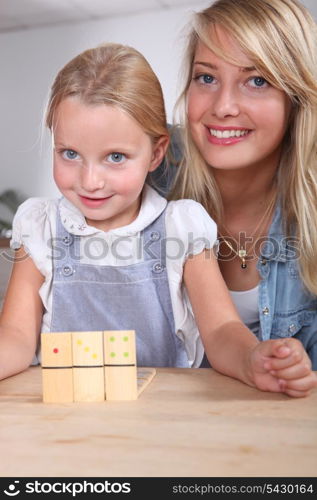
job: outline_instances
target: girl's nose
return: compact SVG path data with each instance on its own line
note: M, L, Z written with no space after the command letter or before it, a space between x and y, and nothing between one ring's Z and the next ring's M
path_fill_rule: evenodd
M87 192L92 192L104 188L105 184L105 180L102 174L99 169L99 165L88 164L83 167L82 170L81 180L82 186Z
M239 115L240 111L239 97L237 92L234 88L225 86L220 88L215 98L213 109L213 114L218 118L224 118L232 116L234 117Z

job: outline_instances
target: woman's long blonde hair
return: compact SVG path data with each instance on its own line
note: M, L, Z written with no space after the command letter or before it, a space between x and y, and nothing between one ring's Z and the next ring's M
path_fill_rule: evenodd
M285 92L291 100L292 108L289 125L284 141L277 179L279 192L281 195L285 234L289 234L295 230L300 243L300 269L303 281L308 290L317 295L317 52L317 37L316 24L307 10L296 0L218 0L208 8L194 15L190 30L185 58L185 87L178 101L184 133L184 142L185 156L178 173L171 199L191 198L203 204L212 217L219 223L222 218L223 211L221 197L210 167L203 159L192 138L186 115L186 96L192 77L192 67L197 45L200 40L220 56L231 62L230 54L223 54L221 47L212 42L210 34L213 27L220 26L237 42L263 77L277 88Z
M142 54L132 47L113 43L106 43L85 51L74 58L61 69L54 80L51 90L46 113L46 125L52 130L57 109L61 101L69 97L77 97L84 103L92 106L105 104L118 107L126 112L137 121L141 127L151 138L154 144L163 136L168 136L164 103L161 85L151 67Z

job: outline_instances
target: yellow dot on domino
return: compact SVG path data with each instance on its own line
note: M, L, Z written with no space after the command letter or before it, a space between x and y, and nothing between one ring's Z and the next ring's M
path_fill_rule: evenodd
M77 340L77 345L82 345L82 340Z
M84 349L85 352L89 352L90 351L90 347L86 346Z
M93 355L92 353L92 358L95 359L99 358L98 357L98 356L95 352Z

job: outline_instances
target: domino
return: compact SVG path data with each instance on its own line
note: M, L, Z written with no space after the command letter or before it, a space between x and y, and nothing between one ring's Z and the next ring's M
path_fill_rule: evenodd
M105 399L113 401L124 400L133 400L137 399L137 378L136 357L135 334L134 330L126 331L121 331L104 331L104 355L105 377Z
M151 382L152 380L156 374L156 372L155 368L141 368L137 369L137 390L138 398L140 395Z
M74 401L77 402L83 401L94 402L105 401L104 372L103 349L103 331L92 331L90 332L72 332L72 339L73 371L73 379Z
M41 340L42 373L43 395L43 401L46 403L64 403L73 402L73 379L72 356L72 340L71 333L67 332L59 333L41 333Z

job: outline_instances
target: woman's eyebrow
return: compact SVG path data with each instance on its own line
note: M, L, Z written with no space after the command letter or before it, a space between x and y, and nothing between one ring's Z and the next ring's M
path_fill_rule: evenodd
M256 67L254 66L249 66L247 67L243 67L239 68L240 71L245 72L249 72L256 71Z
M202 61L194 61L194 65L200 65L210 68L208 69L218 70L218 66L211 63L206 62ZM254 66L249 66L245 67L239 67L239 71L244 72L251 72L256 70L256 67Z
M215 65L207 62L198 61L194 61L194 65L200 65L205 66L211 69L217 70L219 68Z

